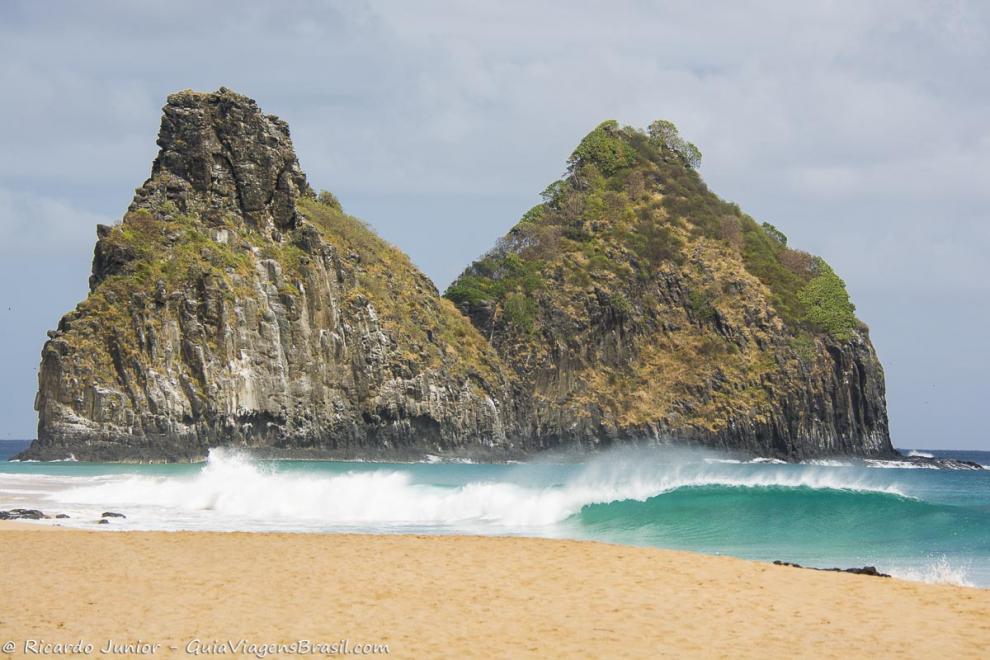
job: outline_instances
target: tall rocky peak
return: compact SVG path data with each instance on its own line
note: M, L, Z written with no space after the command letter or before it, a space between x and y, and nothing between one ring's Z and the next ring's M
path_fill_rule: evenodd
M445 292L471 319L515 373L518 390L526 393L521 424L541 447L575 443L594 446L629 439L683 441L791 458L837 453L880 455L893 453L888 434L883 374L865 327L856 317L843 282L822 259L788 246L786 236L770 224L762 224L710 192L698 173L701 151L681 137L672 122L659 120L643 131L606 120L586 136L569 157L566 176L545 188L542 202L528 212L492 250L473 263Z
M158 215L168 212L172 204L180 213L194 213L209 221L219 221L227 213L239 215L259 229L282 230L293 227L296 221L296 200L312 192L300 167L291 142L288 125L276 116L263 114L254 100L221 87L217 92L203 93L187 90L170 95L165 106L157 143L161 150L154 162L151 176L136 193L130 210L147 209Z
M118 225L98 227L90 295L60 321L43 348L36 405L39 412L38 439L24 455L29 458L131 461L199 459L213 446L237 446L279 456L420 458L426 455L503 455L516 443L511 384L495 351L468 321L400 251L384 242L362 222L345 214L332 195L313 195L297 162L285 123L261 112L253 100L223 89L209 94L182 92L170 96L164 111L152 176L137 192L133 203Z

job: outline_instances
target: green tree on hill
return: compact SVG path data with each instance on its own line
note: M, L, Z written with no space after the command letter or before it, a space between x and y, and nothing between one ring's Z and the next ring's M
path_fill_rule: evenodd
M665 120L656 120L649 125L648 132L651 139L655 144L664 146L680 157L689 167L696 169L700 166L702 155L699 149L692 143L686 141L680 136L677 128L672 122Z

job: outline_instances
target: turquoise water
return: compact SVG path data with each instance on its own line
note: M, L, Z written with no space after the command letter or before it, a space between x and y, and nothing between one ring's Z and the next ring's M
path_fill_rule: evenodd
M780 559L815 566L877 566L880 570L913 579L990 587L990 471L911 469L899 463L783 464L732 461L714 454L667 450L614 451L578 461L564 459L509 465L432 463L402 464L280 461L256 461L234 451L213 451L207 463L191 465L112 465L81 463L0 463L0 509L27 506L72 516L62 523L91 528L103 510L125 512L127 519L112 522L111 529L195 529L505 534L587 539L690 550L764 560ZM954 453L934 452L990 465L990 452ZM24 446L0 443L1 459Z

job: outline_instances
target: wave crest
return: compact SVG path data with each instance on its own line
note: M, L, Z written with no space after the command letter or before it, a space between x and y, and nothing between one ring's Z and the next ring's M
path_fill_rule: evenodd
M558 483L539 487L505 479L497 481L475 481L453 487L417 482L412 472L400 468L364 467L337 474L279 468L278 464L260 463L231 450L213 449L204 468L195 475L160 477L130 475L95 485L68 489L53 496L63 503L109 506L135 506L213 512L229 517L275 522L308 521L334 526L461 526L466 523L509 528L529 528L554 525L576 514L586 506L627 500L644 501L681 488L705 486L863 491L906 496L896 485L876 478L816 466L772 465L747 466L711 464L701 461L673 463L648 462L633 456L605 457L593 461Z

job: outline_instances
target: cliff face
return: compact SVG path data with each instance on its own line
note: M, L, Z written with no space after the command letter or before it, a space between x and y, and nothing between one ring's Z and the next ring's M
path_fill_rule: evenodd
M624 441L683 442L788 458L833 454L890 455L882 372L864 326L856 320L842 282L823 261L786 247L786 237L709 193L694 169L700 154L661 121L648 134L606 122L584 139L569 163L569 171L491 252L471 266L442 297L405 256L343 211L331 193L314 194L299 166L285 122L261 112L253 101L223 89L211 94L184 92L170 96L164 111L154 168L119 225L99 227L89 296L62 319L43 349L37 399L39 438L21 458L100 460L189 460L203 457L211 446L239 446L278 456L417 458L435 455L504 458L556 447L598 447Z
M865 326L856 320L843 283L822 260L786 247L786 237L771 225L762 225L709 192L694 169L701 155L666 122L652 124L649 134L607 122L587 136L570 159L568 175L544 191L545 202L532 209L495 248L469 268L446 292L473 320L516 374L523 432L540 449L565 445L601 446L629 439L680 441L792 459L828 454L891 455L882 372Z
M165 107L152 176L138 191L121 224L99 228L89 298L62 319L43 349L38 391L39 437L25 457L60 458L70 453L82 460L183 460L202 457L211 445L247 446L283 455L308 455L421 457L425 454L502 454L511 450L511 391L498 356L474 328L405 257L341 210L332 195L314 196L299 166L284 122L262 114L253 101L224 89L212 94L185 92L172 95Z

